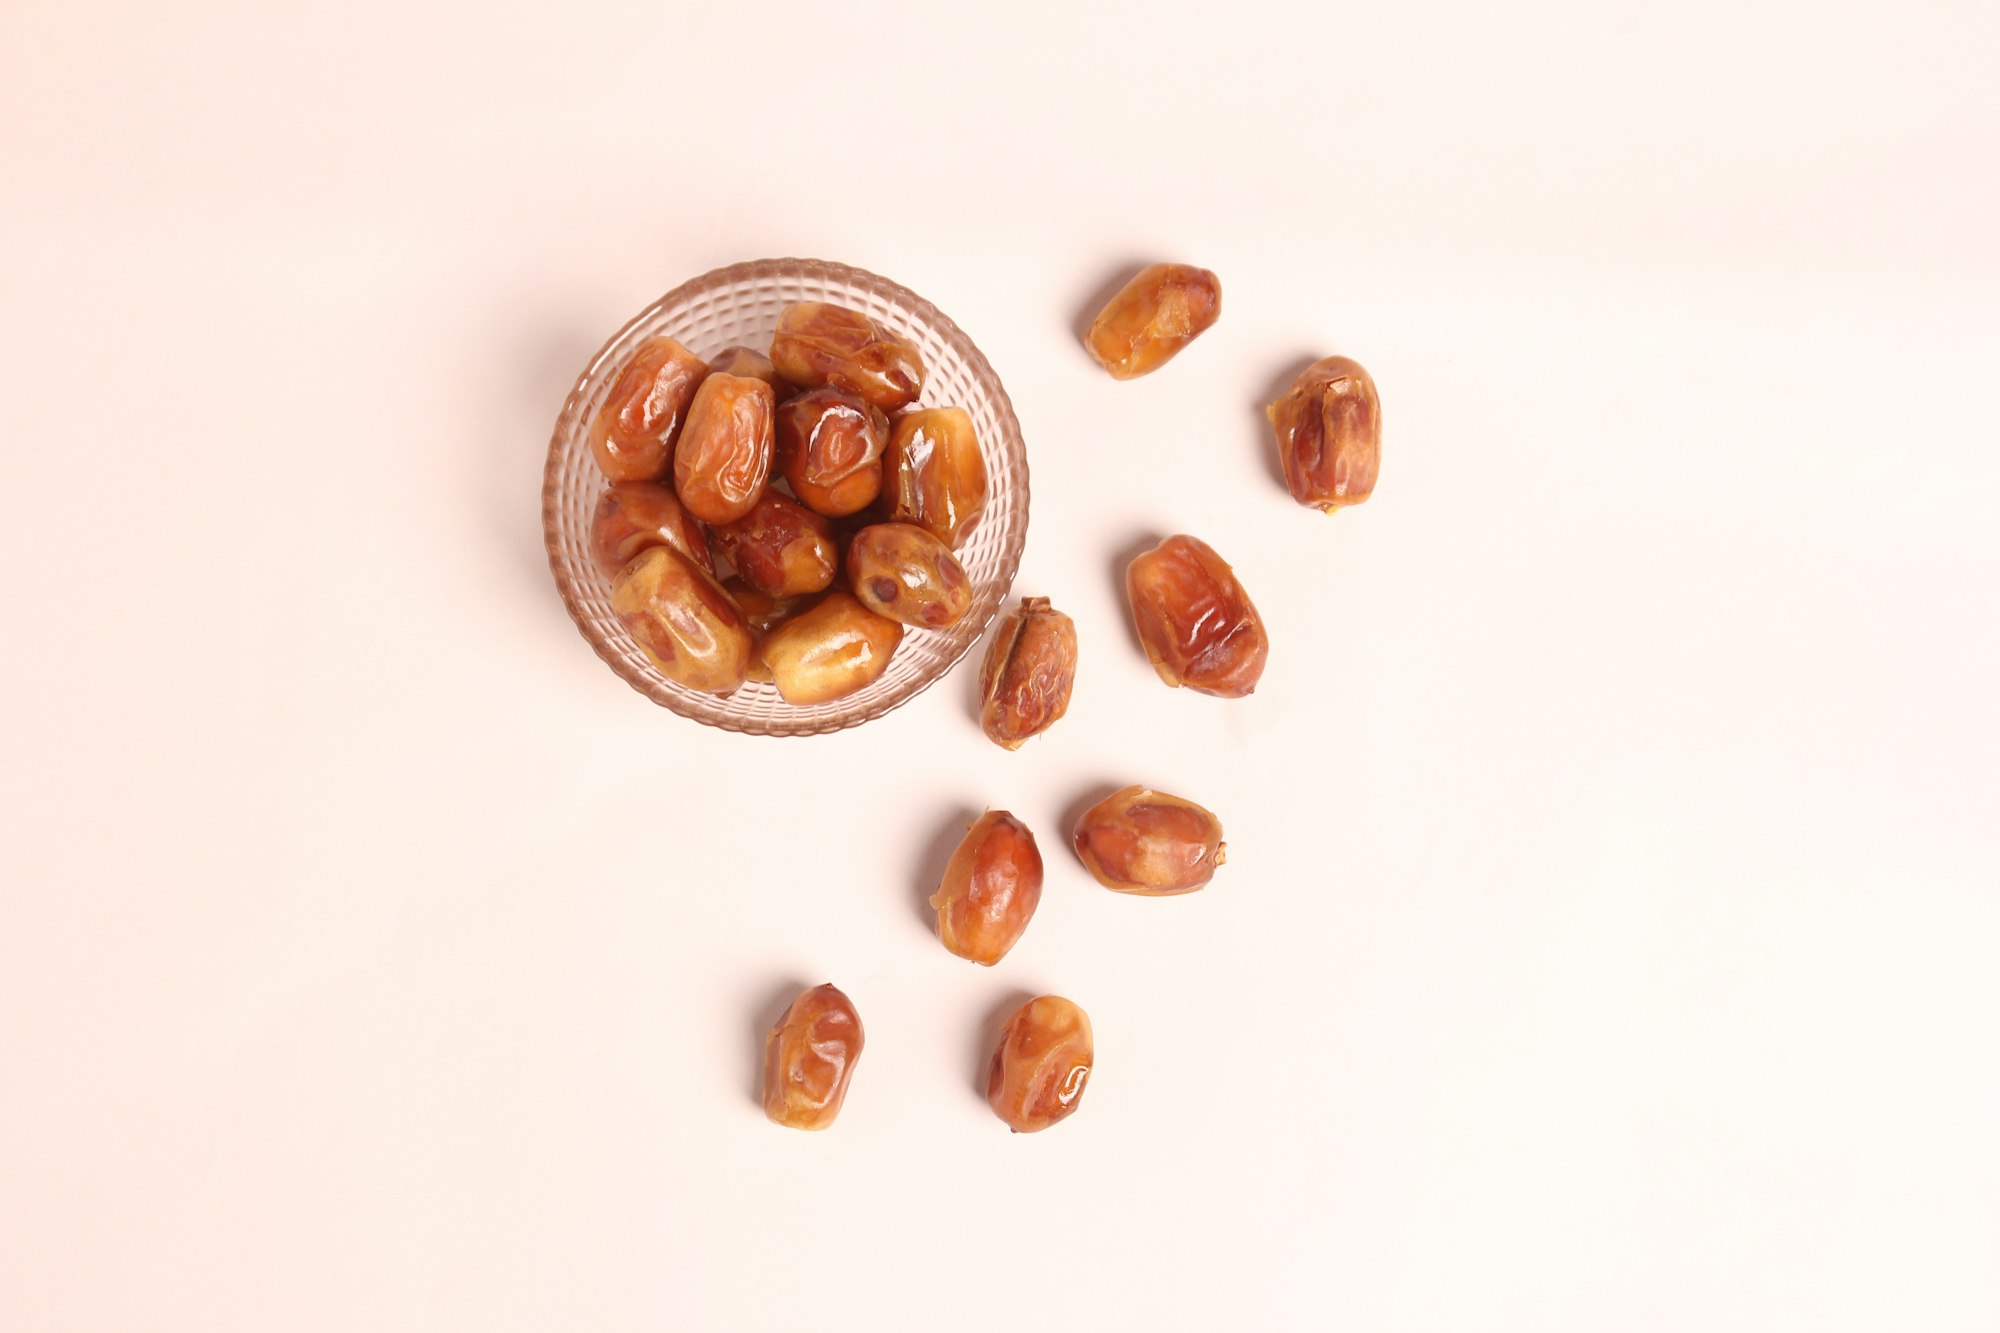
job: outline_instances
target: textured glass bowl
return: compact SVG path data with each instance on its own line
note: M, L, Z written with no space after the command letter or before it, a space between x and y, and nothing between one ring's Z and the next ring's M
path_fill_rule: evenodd
M561 409L545 468L542 509L546 550L561 596L585 640L622 679L653 701L698 722L749 734L800 736L831 732L879 718L935 683L978 641L1012 586L1023 548L1028 518L1029 478L1019 426L1007 394L983 355L965 334L932 304L901 286L859 269L816 260L774 259L734 265L707 273L672 290L629 322L592 359ZM970 612L949 631L908 630L884 675L863 691L826 704L788 705L770 684L748 683L728 697L689 690L665 678L619 623L609 604L609 581L588 556L588 535L594 508L606 484L590 453L587 430L616 375L641 340L660 334L672 335L705 360L738 343L767 352L782 308L799 300L827 301L858 310L917 346L928 372L919 406L962 406L973 421L989 474L990 492L986 513L956 552L976 588Z

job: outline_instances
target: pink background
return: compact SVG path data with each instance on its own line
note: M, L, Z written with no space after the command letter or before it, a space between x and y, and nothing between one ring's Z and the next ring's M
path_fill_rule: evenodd
M0 551L9 634L0 662L0 1330L464 1330L1981 1329L2000 1327L2000 777L1996 367L2000 367L2000 20L1990 4L1010 5L2 4L0 13ZM791 744L707 732L645 703L594 660L559 608L536 530L540 460L563 393L602 338L665 288L721 262L791 253L861 264L932 298L979 341L1015 397L1036 489L1021 583L1076 615L1085 645L1074 717L1018 756L988 746L968 719L969 670L862 732ZM1227 705L1160 689L1126 638L1113 572L1138 537L1185 528L1222 549L1266 609L1276 650L1256 697ZM1295 508L1273 481L1258 406L1300 356L1354 354L1381 382L1389 441L1376 500L1331 521ZM1036 828L1051 866L1042 914L1005 965L975 970L927 939L917 900L954 821L991 803ZM1152 903L1097 890L1064 851L1066 811L1126 780L1186 793L1223 815L1231 861L1209 893ZM820 1137L769 1128L750 1098L758 1035L789 987L828 979L856 997L871 1038L841 1124ZM1047 1135L1010 1138L972 1089L998 1009L1046 988L1090 1009L1101 1061L1081 1114ZM1076 347L1071 324L1108 276L1154 256L1196 260L1224 277L1222 324L1159 376L1113 385Z

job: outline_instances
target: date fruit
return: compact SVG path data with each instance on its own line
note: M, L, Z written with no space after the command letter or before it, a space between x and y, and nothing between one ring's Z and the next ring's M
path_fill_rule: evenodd
M911 344L879 327L863 313L829 303L798 302L783 309L772 344L771 358L780 377L803 388L833 387L857 395L885 411L894 411L916 400L926 371L919 353Z
M716 581L671 547L655 546L642 551L622 570L612 583L611 604L616 616L667 678L691 689L724 695L744 683L753 644L752 632L740 609Z
M1219 280L1213 272L1186 264L1156 263L1145 268L1112 297L1091 325L1086 340L1087 351L1117 380L1130 380L1156 371L1215 323L1220 313L1221 295Z
M771 360L762 353L748 347L739 345L727 348L709 362L710 373L724 373L760 379L771 385L775 397L781 400L792 392L792 388L779 377Z
M1077 1004L1060 996L1042 995L1027 1002L1005 1022L988 1072L987 1097L993 1111L1017 1133L1038 1132L1071 1115L1078 1108L1093 1066L1094 1042L1089 1017Z
M928 902L937 912L937 932L947 951L984 966L993 966L1011 949L1025 931L1041 898L1043 863L1032 832L1009 812L989 810L973 822L949 861L941 883Z
M1077 638L1072 618L1053 609L1048 598L1024 598L1018 608L1001 619L1000 628L985 657L980 675L981 725L988 738L1010 750L1018 749L1028 738L1045 731L1064 715L1069 705L1077 662Z
M1377 388L1366 370L1349 358L1332 355L1315 363L1299 375L1287 394L1267 407L1289 491L1299 503L1328 513L1367 501L1376 483L1380 458L1381 412Z
M905 631L900 623L874 613L846 592L834 590L809 609L784 622L765 637L757 650L782 697L791 704L815 704L841 698L863 689L883 674Z
M777 1125L804 1130L822 1130L833 1124L840 1111L856 1065L864 1048L864 1031L856 1009L847 995L829 983L802 992L768 1033L765 1048L763 1102L766 1116Z
M882 490L889 519L921 525L955 550L980 519L988 499L988 474L970 415L963 408L949 407L911 411L895 418L883 464Z
M614 483L600 498L590 530L590 548L594 561L608 574L614 575L641 551L651 546L668 545L696 564L705 573L714 573L708 539L700 524L684 508L669 487L651 482Z
M604 474L613 482L658 480L672 468L675 443L698 387L708 373L708 366L674 338L659 335L644 341L621 371L592 423L589 439L593 455Z
M846 558L850 587L869 610L918 629L945 629L957 623L970 607L973 589L969 576L946 544L921 527L906 523L883 523L863 528L850 541Z
M777 408L776 437L779 470L797 498L812 510L832 518L857 513L874 501L882 485L881 457L888 443L889 424L884 412L859 397L831 388L820 388L788 399Z
M770 385L757 378L727 374L710 374L697 389L674 459L675 488L683 505L701 521L712 524L730 523L746 515L766 488L774 450L774 396Z
M1227 860L1220 821L1208 810L1190 801L1139 786L1129 786L1104 799L1080 816L1073 835L1073 846L1084 867L1104 886L1121 892L1151 896L1167 896L1198 890L1209 883L1216 868Z
M732 575L721 585L743 614L752 632L755 643L746 670L746 678L751 682L772 683L772 674L763 660L761 650L762 640L770 631L807 608L811 600L807 597L773 597L748 585L737 575Z
M1160 678L1171 687L1184 687L1219 697L1234 698L1250 695L1265 668L1269 643L1261 618L1229 566L1211 547L1193 537L1175 534L1135 558L1127 568L1126 589L1141 644Z
M753 633L762 636L806 608L809 599L805 597L774 597L745 583L739 575L732 575L721 585L744 616Z
M767 490L741 519L714 527L714 542L746 584L774 597L791 597L817 592L831 585L841 558L830 522L783 495Z

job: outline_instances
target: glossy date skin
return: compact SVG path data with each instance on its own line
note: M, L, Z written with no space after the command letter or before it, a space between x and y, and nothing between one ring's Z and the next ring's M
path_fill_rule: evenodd
M1221 298L1219 279L1212 271L1185 264L1156 263L1141 271L1109 301L1093 323L1085 340L1088 352L1116 379L1128 381L1159 369L1216 322L1220 314Z
M955 550L980 520L988 501L989 478L970 415L963 408L949 407L906 412L895 419L883 460L882 491L888 519L919 524Z
M1006 1020L988 1070L987 1097L992 1110L1016 1133L1041 1131L1073 1114L1079 1108L1094 1061L1094 1039L1088 1015L1074 1003L1060 996L1044 995L1029 1001Z
M873 612L918 629L947 629L962 619L972 602L972 584L967 572L945 544L922 528L908 523L886 523L867 526L853 536L847 551L847 570L853 594Z
M708 374L708 366L672 337L658 336L645 340L619 374L590 428L589 443L599 468L613 482L658 480L670 473L675 444L699 385Z
M721 585L741 611L753 633L763 635L805 609L811 600L807 597L774 597L746 584L739 575L732 575Z
M747 346L731 346L709 361L710 373L723 373L760 379L771 385L775 397L781 400L794 390L779 377L771 360L762 353Z
M1228 564L1208 545L1187 535L1174 535L1134 559L1127 569L1126 588L1139 639L1157 674L1166 684L1228 699L1246 696L1254 690L1268 658L1268 638L1260 616Z
M1072 618L1052 608L1048 598L1023 598L1020 607L1002 618L999 629L985 657L980 675L981 727L989 739L1009 750L1017 749L1029 738L1045 731L1067 713L1077 664L1077 638Z
M1194 802L1139 786L1129 786L1104 799L1080 816L1073 834L1073 845L1081 862L1100 884L1115 891L1148 896L1168 896L1194 891L1205 886L1227 858L1221 823L1212 813Z
M845 591L833 590L818 603L781 624L764 638L757 651L784 700L793 704L815 704L841 698L861 690L883 675L905 631L900 623L874 613Z
M799 995L770 1031L765 1044L763 1103L767 1118L778 1125L803 1130L822 1130L833 1124L842 1107L856 1065L864 1047L865 1035L858 1013L848 996L828 983L808 990Z
M1367 501L1375 485L1380 463L1381 411L1377 388L1366 370L1348 357L1332 356L1315 363L1299 375L1286 395L1267 407L1288 488L1298 503L1328 513Z
M675 489L684 507L702 522L717 525L732 522L746 515L765 490L774 451L774 397L770 385L753 377L711 373L696 392L674 458Z
M773 597L749 586L737 575L731 575L721 586L743 614L752 632L754 644L746 670L746 679L753 682L772 683L773 677L762 656L762 644L765 636L779 625L807 609L813 600L809 597Z
M767 490L741 519L714 527L714 543L746 584L773 597L794 597L821 591L831 584L839 566L839 551L830 522L783 495Z
M641 551L651 546L668 545L693 562L706 573L714 573L708 538L699 522L685 510L669 487L653 482L626 482L612 485L600 498L592 521L589 544L593 559L608 575L614 575Z
M950 859L939 887L928 901L937 914L937 933L945 948L953 954L988 967L998 963L1023 935L1040 901L1044 873L1042 860L1031 831L1008 811L988 811L975 820Z
M895 411L916 400L926 374L922 359L913 345L879 327L863 313L829 303L801 302L784 308L772 344L771 357L779 377L803 388L833 387L851 393L886 411Z
M732 692L744 682L753 645L752 633L741 611L716 581L670 547L656 545L641 552L613 580L611 602L614 613L667 678L694 690L723 694Z
M778 406L776 421L778 468L796 497L809 508L828 517L842 517L859 512L875 501L883 481L879 460L887 446L890 428L886 414L861 398L835 389L821 388L792 397Z

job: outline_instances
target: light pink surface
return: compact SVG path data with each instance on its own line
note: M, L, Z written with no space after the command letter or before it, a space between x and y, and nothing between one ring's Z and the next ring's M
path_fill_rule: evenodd
M2000 40L1990 5L1423 6L850 6L898 41L892 60L853 60L873 28L777 5L9 5L0 9L0 537L7 626L0 774L0 1329L249 1333L562 1330L1989 1330L2000 1323L2000 876L1995 364L2000 364ZM708 732L646 704L590 655L556 601L535 523L542 447L571 378L609 331L667 287L718 262L799 252L862 264L935 299L987 352L1015 400L1031 449L1036 503L1021 584L1076 616L1085 651L1072 718L1016 756L991 748L969 721L970 669L863 731L792 744ZM1229 704L1160 689L1123 629L1114 570L1141 537L1182 528L1233 559L1271 624L1272 667L1253 700ZM1333 350L1357 356L1381 383L1388 451L1375 500L1331 520L1294 508L1274 479L1258 409L1282 371ZM1039 919L1001 968L975 970L926 937L917 878L954 821L991 803L1038 831L1051 871ZM1128 780L1205 800L1227 823L1230 863L1205 894L1140 902L1096 890L1064 850L1065 811ZM790 986L830 979L856 998L870 1037L840 1126L815 1138L768 1127L750 1097L760 1032ZM1101 1057L1082 1112L1046 1135L1010 1139L973 1090L993 1014L1043 988L1089 1009ZM1072 324L1101 283L1159 256L1222 274L1223 321L1157 377L1115 385L1076 346Z

